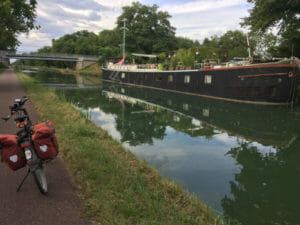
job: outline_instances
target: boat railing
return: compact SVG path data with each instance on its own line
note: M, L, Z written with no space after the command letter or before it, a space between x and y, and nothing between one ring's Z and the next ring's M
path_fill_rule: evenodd
M155 64L108 64L107 67L109 69L116 70L120 70L137 71L135 70L142 71L156 71L158 70L158 66Z

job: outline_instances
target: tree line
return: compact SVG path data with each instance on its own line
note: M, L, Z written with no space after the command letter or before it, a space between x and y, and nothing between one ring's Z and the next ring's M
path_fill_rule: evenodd
M168 12L160 11L157 5L148 6L134 1L132 5L123 7L123 12L117 19L115 28L111 30L103 30L97 34L85 30L76 32L72 34L67 34L55 40L53 38L51 46L46 46L38 50L38 52L47 53L62 53L92 55L102 56L98 59L101 65L106 59L111 57L118 58L122 58L122 44L124 20L126 29L126 51L129 57L131 53L157 54L159 62L165 65L174 66L179 63L188 66L192 66L195 62L200 62L204 59L217 59L221 61L226 61L236 57L248 57L247 47L246 34L239 30L229 31L220 36L214 36L205 38L202 44L197 41L186 38L175 36L176 29L171 25L169 20L171 16ZM249 11L249 16L242 19L241 26L249 29L250 48L253 55L257 58L281 57L300 56L299 13L299 1L276 0L272 1L248 0L248 2L254 3L254 7ZM17 0L24 8L25 12L16 9L17 5L13 4L11 0L5 0L0 3L0 11L14 10L24 17L28 16L27 25L23 23L23 29L11 28L11 33L14 33L13 38L20 32L27 31L34 28L35 10L36 1ZM40 65L71 67L73 63L33 61L31 64ZM10 37L5 32L4 35L0 35L0 47L5 48L4 37ZM17 40L16 42L6 44L6 48L9 49L15 48L18 44ZM8 26L7 21L1 17L0 22L0 27ZM277 36L270 30L275 27L278 28ZM31 14L28 14L28 9L31 9Z

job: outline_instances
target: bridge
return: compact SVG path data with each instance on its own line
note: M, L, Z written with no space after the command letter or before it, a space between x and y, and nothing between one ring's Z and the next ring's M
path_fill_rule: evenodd
M84 55L72 54L52 53L21 53L5 51L0 51L0 62L5 63L3 64L9 65L9 59L33 60L38 60L55 61L76 62L76 69L78 70L83 68L98 61L99 57L99 56Z

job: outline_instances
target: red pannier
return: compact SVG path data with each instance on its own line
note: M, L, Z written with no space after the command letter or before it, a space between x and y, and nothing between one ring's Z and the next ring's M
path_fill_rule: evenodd
M33 129L34 131L32 136L32 140L36 151L39 158L43 160L53 159L57 156L58 152L58 148L57 139L55 135L55 131L53 123L51 121L48 121L35 125Z
M18 136L16 135L0 135L0 145L1 153L0 153L2 160L6 163L9 168L13 170L17 170L25 166L26 164L24 153L22 149L18 144Z

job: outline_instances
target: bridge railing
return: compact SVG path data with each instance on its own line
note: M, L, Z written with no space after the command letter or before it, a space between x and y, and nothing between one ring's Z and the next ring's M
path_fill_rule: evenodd
M42 53L34 52L30 53L24 52L4 51L0 51L0 55L11 56L30 56L43 57L60 58L78 58L76 59L82 58L86 60L98 60L99 58L99 56L88 55L74 54L56 53Z

